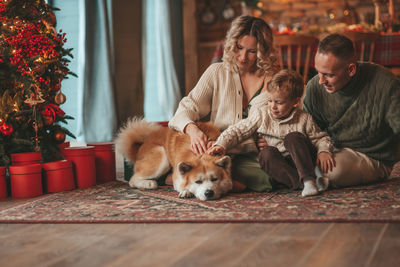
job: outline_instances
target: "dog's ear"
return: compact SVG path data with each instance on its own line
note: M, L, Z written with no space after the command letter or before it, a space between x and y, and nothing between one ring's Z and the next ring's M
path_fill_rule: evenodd
M179 172L183 175L184 174L190 171L193 167L193 166L188 163L184 162L179 162L177 167Z
M215 162L216 165L225 169L226 170L230 170L231 166L231 158L229 156L225 156L219 159Z

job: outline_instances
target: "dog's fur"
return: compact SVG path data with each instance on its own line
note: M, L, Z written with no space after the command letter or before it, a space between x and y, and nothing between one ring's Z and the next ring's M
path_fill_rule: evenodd
M218 199L232 189L232 181L230 173L231 161L229 156L213 156L206 154L197 157L190 149L190 139L188 135L182 133L171 129L167 127L162 127L155 123L151 123L139 118L133 118L121 129L115 141L117 151L134 164L134 173L129 182L129 186L144 189L155 189L159 186L156 180L165 174L172 168L172 180L174 188L179 193L179 197L186 198L195 196L201 200L205 200ZM212 140L216 139L220 133L218 129L211 123L198 123L199 128Z

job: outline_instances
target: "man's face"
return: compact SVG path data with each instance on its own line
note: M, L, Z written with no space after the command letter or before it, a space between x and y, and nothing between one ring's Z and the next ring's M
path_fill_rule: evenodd
M341 60L335 56L331 53L326 54L317 52L315 59L315 67L318 73L319 77L319 84L322 84L327 92L332 94L342 89L350 80L353 75L354 77L356 65L352 62L345 62Z

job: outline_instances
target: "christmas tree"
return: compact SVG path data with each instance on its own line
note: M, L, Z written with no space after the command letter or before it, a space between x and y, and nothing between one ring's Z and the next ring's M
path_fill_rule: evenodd
M65 114L60 105L64 103L66 99L65 95L61 93L61 82L69 75L77 76L69 70L68 65L72 57L71 50L63 48L66 41L65 33L55 31L56 19L54 12L56 8L46 4L45 0L0 0L0 166L8 166L10 162L10 154L22 152L41 152L43 161L46 162L61 159L58 145L64 142L66 135L74 137L66 128L59 124L73 118Z

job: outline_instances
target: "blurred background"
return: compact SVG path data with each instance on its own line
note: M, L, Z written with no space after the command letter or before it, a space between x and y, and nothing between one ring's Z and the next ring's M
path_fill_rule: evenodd
M62 87L68 101L62 106L66 112L77 119L68 126L80 141L101 141L112 140L116 131L130 116L142 116L151 121L166 121L171 118L180 99L192 89L205 69L212 63L220 60L223 52L223 40L232 20L239 15L248 14L262 18L270 25L276 35L287 35L306 34L321 38L327 33L351 31L360 32L373 32L379 34L375 47L374 61L394 70L400 67L400 29L399 22L400 0L261 0L257 1L227 0L212 1L208 0L96 0L90 1L68 0L48 0L49 3L61 10L55 12L57 19L57 28L67 33L68 41L65 46L72 47L74 58L69 66L73 72L78 73L78 78L72 77L63 81Z

